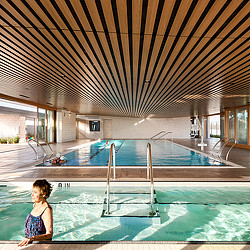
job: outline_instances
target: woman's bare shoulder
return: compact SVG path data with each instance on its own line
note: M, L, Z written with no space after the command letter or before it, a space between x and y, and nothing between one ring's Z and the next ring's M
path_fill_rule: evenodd
M52 212L52 208L48 202L46 202L46 210L51 210Z

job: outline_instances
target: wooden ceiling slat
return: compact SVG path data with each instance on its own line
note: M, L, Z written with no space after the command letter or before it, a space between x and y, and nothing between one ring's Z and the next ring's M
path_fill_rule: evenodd
M126 102L128 106L129 112L133 111L132 110L131 106L132 106L130 99L130 95L129 91L128 80L127 76L124 56L122 40L121 35L120 26L116 1L112 1L112 8L113 16L115 24L116 32L116 36L118 45L117 49L114 50L119 52L120 53L115 53L115 57L118 54L120 55L121 63L121 71L120 69L122 80L124 85L124 89L126 94Z
M44 79L42 79L42 77L37 74L37 77L34 73L34 71L32 72L32 76L27 79L31 79L31 86L36 86L40 89L43 85L45 90L46 87L46 89L50 88L51 89L54 89L54 85L52 86L48 85L48 80ZM22 78L25 80L24 76L27 78L30 74L28 71L26 74L25 69L26 68L22 65L23 66L19 68L16 66L15 68L10 66L11 65L5 65L5 68L6 72L9 67L13 68L11 69L13 70L17 70L17 72L12 71L11 75L16 75L16 78ZM68 91L60 93L57 89L56 94L64 94L61 96L69 95L69 98L74 95L74 92L70 94L70 92ZM93 99L93 97L91 97L91 92L88 91L84 96L84 99L88 99L88 101L94 100ZM95 100L95 101L103 106L102 100L98 99ZM53 95L53 91L51 90L51 94ZM39 92L40 94L40 91ZM106 103L105 104L106 106Z
M204 86L201 84L197 85L196 83L191 84L193 85L187 84L186 85L186 89L184 85L180 88L178 85L180 91L183 93L187 93L187 91L192 90L192 92L197 90L197 86L201 86L202 89L204 89ZM172 92L175 94L175 97L171 97L171 94L169 97L169 95L167 96L164 92L164 99L168 100L172 100L173 98L176 99L178 96L179 91L178 91L175 89L174 88ZM161 102L164 102L164 100L161 100ZM214 87L216 86L212 85L214 89ZM156 104L159 105L159 102ZM211 87L211 82L210 85ZM232 70L231 68L230 70ZM221 83L220 84L221 86ZM177 97L176 96L177 94Z
M164 36L165 33L167 29L169 22L171 21L172 13L177 11L179 7L181 0L178 1L174 0L165 0L163 6L162 14L162 18L160 19L159 26L157 30L157 36ZM154 0L153 2L155 2Z
M98 11L95 1L84 1L80 4L84 4L90 14L94 25L97 32L104 33L104 31L100 17ZM85 12L86 14L86 9Z
M93 87L90 86L90 89L88 91L90 91L91 87L93 90ZM37 66L32 66L35 68ZM105 98L101 98L104 100L105 100ZM29 73L32 75L32 72ZM63 83L61 82L60 80L61 84ZM70 85L73 86L75 85ZM87 93L89 92L85 92ZM24 69L25 69L25 68L24 67ZM40 67L40 69L41 69L41 68ZM50 76L51 76L51 75L50 74Z
M83 5L86 4L82 1L66 1L66 3L69 9L71 10L71 8L75 12L77 17L80 17L79 20L81 24L81 25L86 32L93 32L87 18L83 9L82 3ZM80 28L78 23L76 30L77 29Z
M205 58L207 57L203 55L203 58ZM183 70L181 74L182 76L183 74ZM211 42L210 43L211 45ZM219 42L219 44L220 44L220 43ZM214 46L213 45L213 47L214 47ZM200 64L199 63L199 65L200 65Z
M53 108L66 107L70 110L81 113L105 115L130 116L138 117L150 115L156 117L182 116L197 113L213 112L213 104L218 112L233 99L233 105L242 104L250 101L249 65L249 13L250 3L246 0L233 1L193 0L104 0L72 1L48 0L40 1L2 0L1 40L2 50L1 61L2 78L0 82L0 92L17 98L27 90L30 95L30 101L44 106L48 102L53 102Z
M180 88L179 84L178 87L183 93L184 89L186 93L187 90L184 88L184 85ZM194 89L194 86L192 85L187 84L186 86L190 87L188 88L190 89ZM177 89L173 89L175 94L179 92L175 90ZM169 101L169 96L168 99ZM193 84L194 84L194 83L193 82ZM196 85L195 84L195 86L196 86ZM164 94L165 94L165 93L164 92Z
M116 71L115 62L114 62L112 57L111 52L109 49L109 46L106 39L105 34L101 33L98 34L98 35L104 50L106 53L106 59L107 57L109 67L112 73L111 74L111 79L110 79L112 86L115 91L114 92L116 93L118 101L120 102L124 109L124 99L123 99L121 94L122 92L119 82L119 79L116 73ZM123 105L122 103L123 100Z
M143 2L145 2L148 0L138 0L136 1L132 1L132 33L137 35L140 34L141 24L141 20L142 12Z
M208 93L205 91L209 88L202 85L198 85L198 88L196 85L194 88L190 88L184 92L181 93L184 94L195 95L199 95L203 94L204 95L203 99L208 98ZM166 99L168 100L167 102L162 100L158 102L158 105L156 106L163 106L168 104L166 103L170 103L170 105L173 101L174 100L179 100L181 99L181 95L180 94L176 96L171 98ZM215 91L217 85L216 85L213 80L213 91ZM226 81L231 82L232 80L231 78L227 79L226 77L223 81L224 82ZM218 80L219 90L221 89L221 84ZM237 76L236 76L233 78L237 80ZM245 79L240 76L239 79ZM197 100L198 100L198 98L194 99ZM211 84L209 87L210 88ZM209 92L211 92L210 90ZM247 70L246 71L247 73ZM239 86L238 87L239 89Z
M132 112L132 90L131 85L132 87L131 78L130 64L129 47L129 41L128 34L121 34L121 40L123 49L124 61L125 66L126 70L126 75L128 86L129 105Z
M109 49L111 54L112 59L114 63L115 69L113 72L114 72L114 77L116 77L116 79L114 81L116 85L119 89L119 95L125 108L128 113L129 111L128 104L126 99L124 89L121 80L120 74L118 68L114 50L111 40L110 35L113 33L109 34L109 33L107 21L106 21L103 9L103 7L100 1L97 0L96 3L99 15L101 20L105 35L106 40L108 44ZM118 77L118 81L117 79Z
M181 1L180 6L179 6L177 14L178 18L175 18L173 24L169 33L169 37L170 36L176 37L180 29L184 22L184 21L188 14L188 12L192 13L195 8L196 5L198 1L196 0L193 0L189 1ZM189 17L187 20L187 22L185 22L185 25L187 25L190 19Z
M115 53L114 55L116 63L117 63L118 72L120 72L119 77L120 75L120 80L117 76L116 78L118 83L119 81L122 86L121 91L121 92L124 99L125 101L126 99L126 103L129 103L129 98L127 94L127 86L126 86L124 74L123 69L121 58L120 54L119 53ZM114 51L119 51L119 47L116 34L110 34L110 38L111 40L112 46L114 49Z

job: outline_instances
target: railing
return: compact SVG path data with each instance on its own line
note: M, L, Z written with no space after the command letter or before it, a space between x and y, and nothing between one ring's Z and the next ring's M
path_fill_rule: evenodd
M110 214L110 181L111 169L112 155L113 157L113 176L115 180L115 145L116 144L112 143L110 149L109 161L107 177L107 201L106 199L107 207L106 214Z
M28 141L28 145L32 148L32 150L35 152L36 156L37 161L39 158L37 149L36 151L35 149L31 143L32 141L36 143L37 147L39 147L43 152L43 162L44 162L47 156L48 156L45 150L41 144L36 140L32 139L29 139ZM49 154L49 160L53 154L53 151L50 145L46 142L42 140L43 144L44 144L49 147L49 148L51 152L50 156Z
M151 137L150 140L151 140L155 137L163 133L166 133L166 131L162 131L158 133Z
M212 150L212 153L211 153L213 157L217 156L215 154L216 151L215 151L218 144L224 142L225 140L225 142L229 139L225 138L221 138L221 139L217 141ZM220 148L218 152L216 153L220 152L221 148Z
M147 145L147 178L148 180L150 176L151 186L151 212L148 214L151 216L155 215L156 213L154 210L154 188L153 175L152 160L151 149L151 145L149 142Z
M212 150L212 156L214 157L218 157L221 161L222 159L222 153L224 149L227 145L228 143L232 143L232 145L229 149L226 155L225 159L227 162L229 155L230 152L237 142L234 138L226 139L228 138L223 138L219 140L214 146ZM217 152L215 150L217 145L221 142L221 144L224 140L225 141L224 143ZM217 156L216 154L217 153Z
M152 160L151 149L151 145L149 142L147 145L147 179L151 178L150 179L151 183L151 210L149 214L151 216L155 215L156 213L154 209L154 190L153 173ZM110 178L111 174L112 156L113 158L113 176L115 180L115 145L116 144L112 143L110 149L109 161L107 177L107 195L106 202L107 206L105 214L107 215L110 214Z
M233 143L229 150L228 151L225 158L227 162L229 154L231 150L235 145L237 143L236 139L232 138L230 138L226 143L226 144L231 143Z
M156 139L154 140L158 140L163 137L167 135L167 134L171 134L171 139L173 142L173 136L171 131L167 132L162 135Z

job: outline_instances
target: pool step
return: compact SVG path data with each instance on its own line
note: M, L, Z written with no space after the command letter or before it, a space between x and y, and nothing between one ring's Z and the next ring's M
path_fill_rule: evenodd
M110 217L133 218L151 218L149 219L156 218L160 221L160 216L158 210L158 203L156 197L156 193L154 189L154 211L156 211L156 215L150 215L151 207L151 193L144 189L140 189L132 190L127 188L124 190L120 190L118 189L110 193L110 212L111 213L107 214L107 198L104 199L102 217Z
M112 191L109 193L113 195L114 194L145 194L149 195L151 194L150 191L146 191L142 189L140 190L141 189L132 190L126 189L128 190L124 189L126 190L120 190ZM154 191L154 195L156 195L155 189ZM107 194L107 191L104 193Z
M150 204L151 202L151 198L150 194L144 193L138 193L140 194L132 193L110 193L110 204ZM156 194L154 194L154 203L157 203ZM106 202L106 197L104 200L104 205Z
M110 214L106 214L106 208L107 204L105 203L103 207L103 211L101 217L106 217L104 218L111 217L120 217L121 219L121 223L128 223L130 224L136 217L138 221L139 222L149 224L156 223L160 223L160 215L157 208L157 204L153 204L155 205L154 207L156 211L156 214L152 216L150 214L149 216L150 208L150 204L118 204L120 203L114 204L110 204ZM134 219L130 221L130 218ZM143 220L147 219L147 221Z

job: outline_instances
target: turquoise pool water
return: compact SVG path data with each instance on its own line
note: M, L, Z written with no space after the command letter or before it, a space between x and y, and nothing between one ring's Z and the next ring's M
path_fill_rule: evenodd
M116 166L146 166L147 143L150 142L152 149L152 160L153 166L201 166L226 165L210 158L194 152L165 140L160 141L136 140L111 140L107 146L106 140L103 140L74 151L64 155L68 162L60 165L65 166L107 166L108 164L110 149L110 145L114 142L116 151ZM51 162L47 162L38 166L51 166Z
M150 190L149 186L138 187L118 186L111 185L111 191L117 194L111 194L111 208L112 214L119 212L124 217L102 217L103 207L103 202L105 198L105 186L85 186L55 187L49 201L53 208L54 222L54 233L53 240L92 241L124 241L128 240L137 241L250 241L250 186L230 186L216 187L192 186L183 186L161 187L155 186L157 204L155 206L159 211L159 218L141 218L140 214L150 211L150 195L145 193ZM21 240L24 236L24 220L32 208L30 193L31 185L30 186L22 187L0 187L0 240ZM127 218L133 213L139 216ZM141 193L137 195L130 190Z

